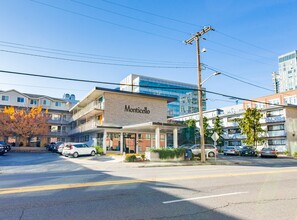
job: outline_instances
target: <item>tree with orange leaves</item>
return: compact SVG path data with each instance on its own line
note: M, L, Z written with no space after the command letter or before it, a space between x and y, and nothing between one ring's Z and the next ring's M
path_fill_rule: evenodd
M14 136L16 139L16 145L18 146L21 137L29 142L32 137L38 137L42 136L47 135L49 127L47 122L48 120L48 115L47 110L43 111L42 106L37 106L39 107L34 107L30 109L16 109L13 107L5 107L1 117L0 118L0 125L3 124L0 128L0 134L4 132L4 136Z

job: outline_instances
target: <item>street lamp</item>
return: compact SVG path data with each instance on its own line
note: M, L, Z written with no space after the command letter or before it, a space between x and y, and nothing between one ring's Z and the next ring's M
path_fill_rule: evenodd
M220 75L222 73L220 72L216 72L214 73L209 76L203 81L202 80L201 85L207 81L209 79L214 76Z

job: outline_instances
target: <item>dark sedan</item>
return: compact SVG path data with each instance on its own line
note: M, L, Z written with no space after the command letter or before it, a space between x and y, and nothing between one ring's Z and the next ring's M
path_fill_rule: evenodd
M240 156L257 156L257 152L252 148L254 147L248 146L243 146L240 151Z
M4 155L5 153L5 148L1 143L0 145L0 155Z
M4 141L0 141L0 145L2 145L4 147L5 153L9 152L11 150L11 146Z

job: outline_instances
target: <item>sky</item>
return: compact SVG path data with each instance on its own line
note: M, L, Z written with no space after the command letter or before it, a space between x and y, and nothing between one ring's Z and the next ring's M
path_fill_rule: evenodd
M46 95L59 98L65 93L75 94L77 99L82 99L94 86L111 88L115 86L98 83L86 83L18 75L2 72L7 71L107 82L119 83L123 78L132 73L193 84L197 84L196 46L183 43L206 25L215 28L202 36L206 39L200 39L200 47L206 49L206 53L201 53L201 61L204 65L201 78L205 79L217 71L221 71L221 75L209 78L203 85L207 91L249 99L274 93L271 73L278 70L278 56L297 49L296 0L200 0L146 0L0 0L0 90L16 89L21 92ZM211 109L234 105L236 100L229 97L207 93L207 109Z

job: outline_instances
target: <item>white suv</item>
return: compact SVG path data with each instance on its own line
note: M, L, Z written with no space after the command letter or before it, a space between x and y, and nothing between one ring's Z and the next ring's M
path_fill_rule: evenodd
M75 158L81 155L90 155L94 156L96 153L96 149L94 147L90 147L86 144L82 143L65 143L64 146L62 153L65 156L73 156Z

